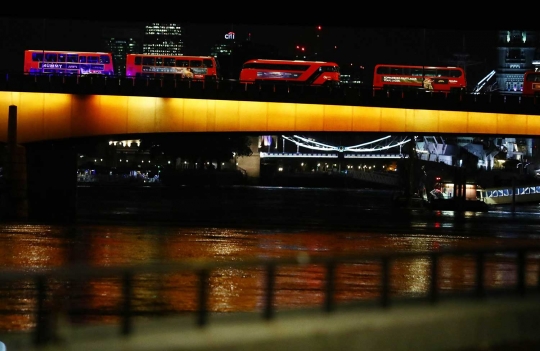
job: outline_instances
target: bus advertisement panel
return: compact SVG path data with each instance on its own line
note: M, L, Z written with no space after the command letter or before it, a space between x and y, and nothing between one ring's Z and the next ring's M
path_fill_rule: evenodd
M44 74L67 75L85 75L89 74L106 75L114 75L112 57L112 53L98 52L55 51L39 50L26 50L24 57L24 73L33 75Z
M373 86L374 89L423 89L433 91L439 91L452 92L465 91L467 86L464 69L457 67L410 66L402 65L389 65L377 64L374 69Z
M245 83L265 82L303 84L316 86L321 85L339 85L340 81L340 70L338 64L331 62L291 60L280 60L254 59L244 63L240 73L240 82Z

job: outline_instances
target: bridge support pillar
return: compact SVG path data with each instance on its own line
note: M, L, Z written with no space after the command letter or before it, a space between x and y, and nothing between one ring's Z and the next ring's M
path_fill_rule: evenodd
M260 161L259 140L259 136L254 137L250 137L251 144L250 147L252 152L252 156L241 156L237 158L238 167L246 171L249 183L258 184L260 179Z
M77 167L77 153L74 147L52 143L40 143L40 145L27 146L28 192L29 216L32 220L57 223L60 222L71 222L76 219Z
M1 205L1 212L6 220L24 221L28 219L27 184L26 154L23 146L17 144L17 106L9 105L7 145L4 151L5 170L4 175L4 189L0 191Z

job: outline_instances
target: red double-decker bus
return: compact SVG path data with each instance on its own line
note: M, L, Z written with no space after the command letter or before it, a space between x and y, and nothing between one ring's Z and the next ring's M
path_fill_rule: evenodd
M466 91L467 87L466 76L464 70L458 67L411 66L409 65L399 65L379 64L374 67L373 89L423 89L432 91L453 92L457 92Z
M33 75L44 74L67 75L85 75L89 74L108 75L114 75L114 70L112 57L112 53L102 52L89 52L67 51L37 50L25 50L24 59L24 73Z
M215 81L220 79L219 64L215 57L207 56L182 56L139 54L128 54L126 57L126 77L174 78L200 80L210 80Z
M277 83L290 83L320 86L325 85L339 85L340 79L340 70L338 64L331 62L291 60L281 60L253 59L244 63L240 73L240 83L270 82Z
M540 95L540 71L528 71L524 73L523 86L522 94L524 95L528 95L532 96L536 95Z

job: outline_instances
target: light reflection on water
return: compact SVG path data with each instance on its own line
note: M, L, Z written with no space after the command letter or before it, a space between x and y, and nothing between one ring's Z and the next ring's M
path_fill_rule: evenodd
M451 211L427 213L413 211L403 215L383 205L377 207L376 194L371 192L345 193L341 190L291 191L260 187L251 199L242 198L241 204L227 194L195 193L182 199L186 203L182 208L174 201L166 206L156 202L133 203L134 193L131 199L103 201L105 194L83 197L81 213L93 213L89 220L74 225L0 224L0 267L26 269L62 267L77 263L85 263L97 266L109 266L192 259L226 261L240 261L253 258L267 258L323 256L380 251L428 251L441 249L522 246L538 244L537 206L523 207L513 213L505 208L483 213L466 212L458 214ZM73 323L118 323L122 301L122 286L118 277L76 281L50 280L48 305L68 311ZM143 274L135 277L133 307L139 313L173 313L194 312L197 307L197 276L191 273L164 274ZM212 271L209 281L209 310L215 312L262 311L264 304L265 270L261 267L242 269L230 267ZM326 273L325 267L308 263L298 266L286 266L277 268L275 304L277 308L323 305ZM381 266L379 262L365 262L337 266L335 299L340 302L377 298L380 294ZM34 283L26 281L6 284L0 288L0 309L3 314L0 324L1 331L28 330L34 326L33 313L36 307ZM397 260L391 264L391 292L397 296L424 296L429 291L431 260L427 257ZM471 290L475 283L475 258L445 257L440 260L440 291ZM508 286L517 282L515 257L501 255L486 259L485 286L494 287ZM182 212L207 211L197 216L212 218L206 226L170 221L159 223L143 221L148 214L144 209L164 211L174 205L173 217ZM99 222L94 204L97 197L102 203L101 210L105 213L118 212L126 201L130 202L131 213L139 214L143 220L126 223ZM217 217L213 211L216 204L236 206L242 211L255 206L262 212L247 212L268 225L252 222L242 223L242 213L229 208ZM526 280L528 285L538 284L538 265L536 256L527 267ZM212 202L211 209L196 201L197 197ZM223 215L239 225L223 225ZM316 215L315 225L307 220L309 212ZM279 219L275 207L287 209Z

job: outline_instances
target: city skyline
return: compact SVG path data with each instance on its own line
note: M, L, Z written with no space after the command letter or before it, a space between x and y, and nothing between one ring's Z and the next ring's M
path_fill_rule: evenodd
M497 63L497 51L498 31L489 27L485 29L464 29L458 30L441 27L423 28L419 26L396 27L341 26L322 24L321 34L326 41L326 55L319 60L334 61L341 65L347 64L364 66L367 73L378 63L388 63L428 65L460 65L454 54L462 52L468 55L468 72L475 82L495 68ZM141 28L150 21L131 20L125 21L97 20L84 20L77 18L1 17L2 51L5 54L0 56L0 66L6 71L22 71L24 50L29 49L70 50L77 51L106 51L103 29L108 27ZM309 46L310 41L315 37L316 25L302 25L286 24L269 25L261 20L261 24L225 22L207 23L196 21L179 21L182 31L185 55L209 55L212 47L223 39L224 35L230 31L235 31L237 41L241 41L249 35L253 42L274 46L284 58L295 59L295 45ZM162 17L157 17L156 21L164 22Z
M381 27L352 27L322 26L321 34L327 41L327 45L335 47L335 51L324 60L360 62L364 61L368 64L381 63L398 63L397 60L407 63L417 62L425 65L439 64L446 60L452 59L452 54L464 50L474 59L488 59L496 56L497 31L491 30L475 31L436 29ZM22 66L22 61L13 57L18 55L21 59L25 49L75 50L84 51L104 51L105 42L102 32L107 27L144 28L145 22L123 21L97 21L70 19L3 18L3 51L11 55L11 59L4 57L1 62L4 69L16 69ZM283 56L293 56L296 44L309 47L309 43L315 36L316 26L296 25L261 25L229 23L218 23L212 24L193 22L179 22L183 30L182 36L185 43L185 55L202 55L209 54L210 48L222 39L227 32L235 31L237 40L242 40L250 34L251 40L275 46Z

